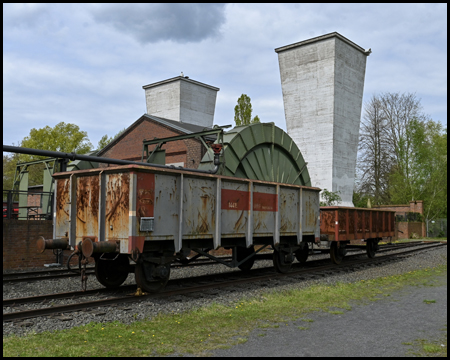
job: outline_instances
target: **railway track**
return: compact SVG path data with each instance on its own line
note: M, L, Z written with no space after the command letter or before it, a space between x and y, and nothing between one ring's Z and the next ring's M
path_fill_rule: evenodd
M3 284L23 282L32 282L36 281L47 280L80 276L79 272L75 267L72 272L66 269L47 270L29 271L25 272L5 273L3 275ZM204 258L200 258L188 264L176 263L172 264L172 268L196 266L205 266L217 264L217 262ZM384 251L382 249L394 250L407 246L411 246L411 244L418 244L417 243L389 244L380 245L380 251ZM272 259L272 253L263 253L255 255L257 260L266 259ZM87 275L91 275L95 274L94 267L87 267ZM355 248L349 249L349 252L365 251L365 247L361 245L361 249ZM231 256L225 256L220 258L225 261L231 260ZM318 253L327 252L326 250L314 250L320 252L311 254L311 256L317 255Z
M95 308L108 305L138 302L153 299L158 299L176 296L207 292L232 286L238 286L251 282L266 281L274 279L280 279L288 277L302 280L304 276L326 276L341 271L353 271L359 267L375 265L388 261L410 255L415 252L425 250L439 246L445 246L446 244L434 244L415 243L408 245L396 246L401 252L376 257L372 259L358 259L362 254L347 255L342 264L338 265L330 263L329 259L313 260L302 264L296 263L288 274L282 274L274 272L272 267L252 270L245 274L233 272L181 279L170 280L165 290L155 294L145 294L141 296L133 296L137 285L127 285L115 290L115 294L107 298L62 305L44 307L37 309L3 313L3 321L14 321L41 316L60 314L64 314L68 312ZM107 294L111 295L112 290L104 289L96 289L83 292L74 292L44 295L35 297L3 300L3 306L13 307L17 305L31 302L47 304L56 299L64 299L91 296L102 296ZM393 247L380 250L380 252L395 250Z

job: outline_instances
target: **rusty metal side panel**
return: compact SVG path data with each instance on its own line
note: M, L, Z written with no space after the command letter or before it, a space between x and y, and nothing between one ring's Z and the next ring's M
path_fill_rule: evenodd
M293 236L297 235L300 225L298 221L300 217L299 213L300 189L294 188L280 187L280 200L279 202L280 206L279 210L280 214L280 236Z
M129 211L130 195L130 172L123 172L121 173L110 173L106 175L105 223L105 240L128 240L129 232Z
M180 218L179 214L180 202L180 186L181 176L177 174L154 174L154 189L155 187L154 198L154 231L148 234L151 239L165 239L174 240L178 239L179 225ZM141 233L141 235L146 235L145 233ZM148 216L153 216L153 215L145 215Z
M365 210L364 215L364 234L365 238L370 238L371 228L371 212L366 212Z
M329 210L321 209L320 212L320 231L321 235L327 235L330 241L335 240L335 228L337 219L335 217L336 212L333 210Z
M302 198L302 229L303 235L314 235L317 239L320 235L320 223L319 218L320 212L320 207L319 192L307 189L304 188Z
M76 243L83 240L83 236L88 236L97 237L98 233L98 225L99 195L100 191L99 186L99 179L98 175L93 175L91 176L80 176L76 178Z
M215 183L211 178L189 177L185 176L183 180L183 238L212 238L215 227L215 208L216 204L215 189Z
M338 215L339 235L339 240L345 240L347 236L347 234L346 230L348 222L347 221L347 210L340 209L339 211L338 209Z
M253 236L275 236L275 216L278 209L278 196L276 193L276 186L260 184L254 184L253 191L253 202L252 206L253 212Z
M339 241L360 240L372 238L394 236L395 232L394 216L394 212L390 211L383 211L371 209L363 209L359 208L355 209L350 208L328 207L322 207L320 212L321 222L320 231L322 235L328 235L328 240L333 241ZM338 232L338 238L336 237L334 227Z
M250 193L248 189L249 187L247 182L243 183L226 181L223 181L221 191L221 221L222 237L245 237L248 223L248 219L250 207Z
M356 238L356 226L357 226L355 217L356 215L356 211L352 209L349 209L348 212L348 238L352 240Z
M364 238L363 215L363 211L359 210L355 210L355 239L362 239Z
M55 238L69 237L68 236L70 225L70 185L70 178L60 178L56 180L56 193L55 222Z

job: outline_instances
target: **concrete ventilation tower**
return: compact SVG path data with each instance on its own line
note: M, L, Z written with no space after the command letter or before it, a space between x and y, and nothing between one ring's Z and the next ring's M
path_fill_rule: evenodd
M354 206L352 200L363 93L366 59L371 52L362 48L338 33L335 32L275 49L278 54L285 114L288 134L293 138L303 155L308 167L312 185L331 191L339 191L342 199L341 206Z
M216 99L219 88L215 87L193 80L183 74L173 78L143 86L145 92L147 111L148 114L168 119L210 128L213 126Z

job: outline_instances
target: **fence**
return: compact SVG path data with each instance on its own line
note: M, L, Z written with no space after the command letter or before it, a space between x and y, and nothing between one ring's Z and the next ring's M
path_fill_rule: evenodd
M51 220L53 212L53 203L54 193L52 192L11 190L3 190L3 218L9 219L26 220Z
M427 237L447 237L447 219L445 218L441 218L436 220L428 221L427 224Z

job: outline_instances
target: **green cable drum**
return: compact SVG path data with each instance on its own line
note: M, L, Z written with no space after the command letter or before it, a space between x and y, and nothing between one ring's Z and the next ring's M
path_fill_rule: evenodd
M311 186L309 174L303 157L298 147L289 135L272 123L258 123L249 125L237 126L223 135L223 154L220 159L223 164L217 174L229 176L275 182L290 184ZM213 152L210 148L201 161L199 169L208 170L213 168Z

